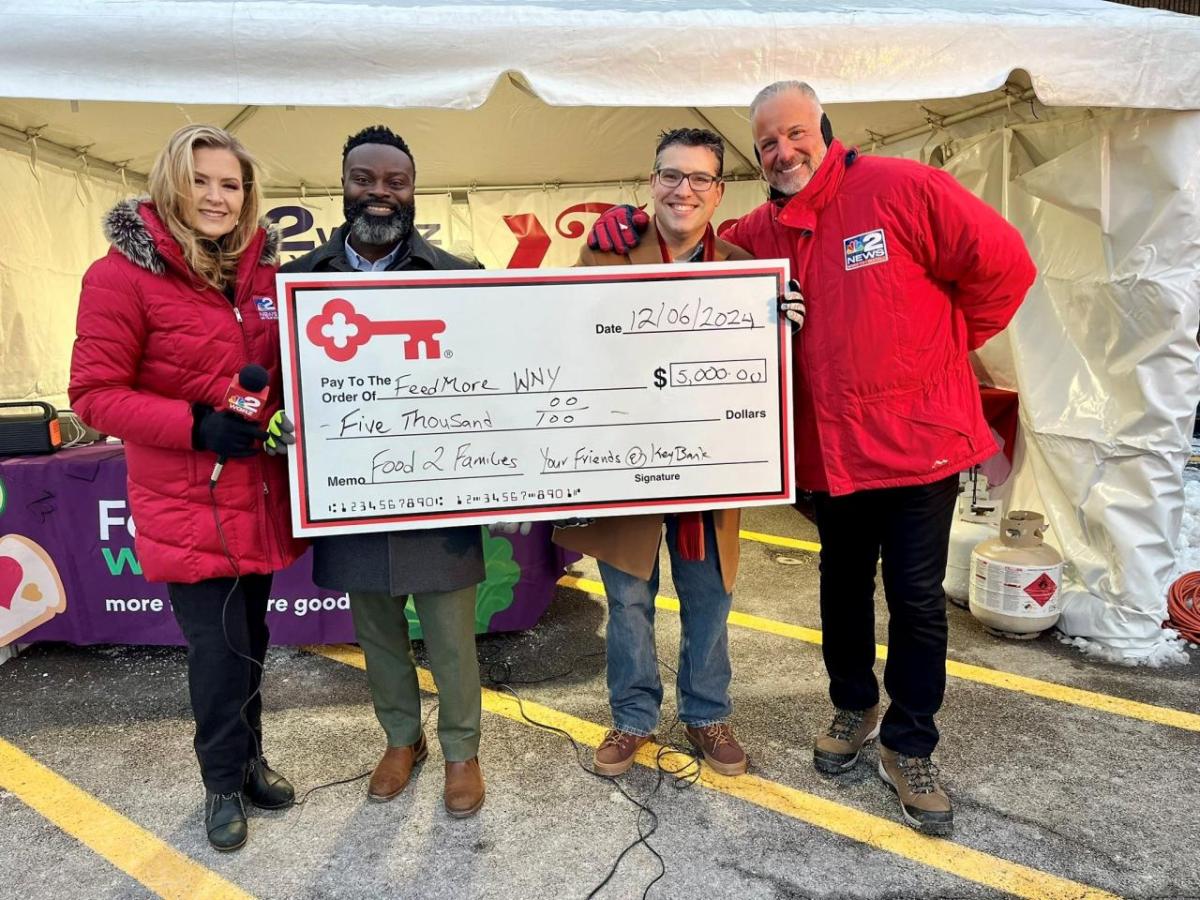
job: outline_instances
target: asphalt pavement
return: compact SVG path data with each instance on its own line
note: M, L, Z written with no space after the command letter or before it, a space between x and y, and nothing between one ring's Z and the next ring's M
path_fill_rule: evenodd
M479 638L485 705L481 757L488 801L475 819L453 820L441 808L442 760L435 740L436 693L425 695L431 753L406 791L389 804L367 802L364 780L328 785L368 773L384 748L356 648L273 648L264 692L267 757L307 795L304 804L278 813L253 812L248 846L235 854L219 855L206 845L182 648L35 645L0 667L0 898L252 897L269 898L584 898L612 874L596 897L619 898L649 897L768 898L1200 897L1200 870L1195 856L1200 830L1200 661L1167 669L1124 668L1085 658L1050 635L1021 643L990 637L963 609L951 609L949 681L936 758L956 807L956 830L948 840L925 839L900 823L895 796L876 774L873 748L853 772L836 778L818 774L810 762L813 736L831 715L819 647L816 554L786 542L817 540L811 524L789 508L749 511L744 528L785 541L746 540L730 629L735 731L752 758L751 774L738 780L711 775L677 752L647 753L618 784L585 771L592 749L609 723L602 652L606 612L593 562L583 561L564 583L540 624L530 632ZM664 571L657 630L666 696L658 744L678 743L672 670L678 658L679 628L672 584ZM877 598L877 641L888 643L882 595Z

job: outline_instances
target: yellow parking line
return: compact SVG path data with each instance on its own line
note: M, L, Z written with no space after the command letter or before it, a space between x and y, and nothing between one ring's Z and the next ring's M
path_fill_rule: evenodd
M766 544L811 552L820 552L822 545L814 542L746 530L740 530L739 537L743 539Z
M1115 895L949 841L924 836L902 824L752 775L730 778L713 774L704 766L699 783L710 789L790 817L810 825L976 883L1020 897L1042 900L1115 900ZM530 718L566 731L578 742L596 749L603 739L606 730L603 726L525 699L524 710ZM527 724L514 697L483 687L483 709L522 724ZM362 669L366 666L360 649L351 645L305 647L307 651ZM660 745L650 742L639 750L635 761L654 770ZM437 691L429 671L417 669L421 688L431 694Z
M1200 715L1184 711L1149 704L979 666L947 660L947 673L952 676L1045 699L1184 730L1200 732ZM822 631L734 611L728 617L729 624L818 645L822 642ZM575 588L591 595L604 597L604 590L602 582L564 575L557 583L562 586ZM656 599L656 607L673 612L679 612L679 600L659 595ZM887 645L876 644L876 654L879 659L887 659Z
M0 787L11 792L39 814L162 898L221 900L252 900L252 896L177 850L9 743L0 738Z

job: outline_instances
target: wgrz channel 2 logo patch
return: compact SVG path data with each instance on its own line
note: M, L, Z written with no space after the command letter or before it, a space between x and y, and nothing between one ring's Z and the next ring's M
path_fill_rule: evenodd
M255 306L261 320L278 320L278 311L275 302L271 297L255 297Z
M887 247L883 228L879 228L860 234L845 238L843 242L845 267L847 271L875 264L886 262L888 258Z

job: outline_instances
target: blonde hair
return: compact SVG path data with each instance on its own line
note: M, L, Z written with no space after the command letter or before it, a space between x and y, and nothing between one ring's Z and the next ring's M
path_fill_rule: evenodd
M203 281L221 290L235 282L239 260L256 235L261 205L261 195L257 180L257 163L235 136L221 128L205 125L186 125L172 134L156 158L148 177L150 196L159 216L179 244L188 265ZM185 211L192 201L195 176L194 151L199 148L227 149L239 160L245 198L234 230L217 241L206 239L191 227Z

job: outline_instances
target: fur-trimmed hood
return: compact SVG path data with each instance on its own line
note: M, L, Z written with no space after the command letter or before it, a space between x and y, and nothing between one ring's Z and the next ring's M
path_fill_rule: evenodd
M121 201L102 218L102 225L106 239L124 256L134 264L156 275L164 275L167 265L154 236L139 212L140 205L151 203L149 196L142 196ZM259 223L266 233L259 259L260 265L274 266L278 264L280 237L277 226L264 218Z

